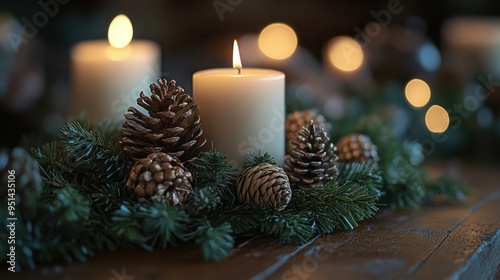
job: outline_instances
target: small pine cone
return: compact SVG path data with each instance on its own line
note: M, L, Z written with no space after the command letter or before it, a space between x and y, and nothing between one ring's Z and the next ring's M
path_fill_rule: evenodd
M237 182L237 193L239 201L247 204L253 207L258 206L265 206L273 210L278 211L285 209L291 199L292 193L287 175L281 167L266 163L262 163L257 165L247 168Z
M325 130L321 128L311 120L307 126L304 126L300 132L296 134L296 138L291 142L292 150L290 155L285 156L285 170L289 177L292 184L296 185L302 189L308 189L316 187L321 187L326 183L334 178L339 172L336 165L338 158L336 154L336 147L332 144Z
M368 136L361 134L353 134L342 137L337 143L337 147L339 152L339 160L343 162L347 162L349 163L356 162L365 163L363 162L372 163L377 163L379 159L376 145L373 144Z
M35 218L36 215L37 201L41 192L42 186L42 178L40 174L39 164L36 160L32 158L26 150L20 147L16 147L11 150L4 148L0 150L0 193L3 201L4 200L15 197L16 205L16 209L20 209L22 216L27 219ZM8 189L14 189L16 193L14 193Z
M318 127L323 129L328 132L330 130L331 126L325 119L323 115L320 114L313 110L307 110L303 111L296 111L287 115L286 122L286 133L287 143L290 143L296 137L296 133L300 132L301 128L305 126L312 120Z
M144 158L149 154L156 152L163 152L176 157L183 163L189 161L198 156L199 152L206 142L201 127L201 123L198 106L194 102L191 96L185 93L183 88L177 86L174 80L168 82L164 79L158 80L159 85L152 83L150 87L152 95L147 97L142 91L137 101L138 105L145 109L148 113L148 116L132 106L129 108L122 127L122 142L125 150L135 161Z
M182 164L178 159L167 154L159 152L151 154L147 157L136 162L132 169L126 185L136 198L147 198L151 197L158 201L165 201L172 205L182 204L187 198L192 189L191 185L192 175Z

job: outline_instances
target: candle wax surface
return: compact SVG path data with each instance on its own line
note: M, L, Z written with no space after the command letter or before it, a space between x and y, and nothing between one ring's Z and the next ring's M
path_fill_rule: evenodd
M230 160L242 167L244 158L248 153L267 152L273 156L282 165L285 149L284 123L285 119L285 98L284 94L285 80L285 75L278 71L265 69L243 68L238 75L238 69L230 68L221 68L199 71L193 75L193 92L195 101L200 108L202 127L207 138L208 147L212 145L217 149L227 155Z
M110 46L107 40L83 41L73 47L71 54L72 71L71 75L72 87L72 115L77 116L86 111L90 121L94 123L106 118L115 121L125 120L123 116L130 106L136 106L136 101L141 91L148 92L148 85L159 78L161 54L159 45L151 41L141 40L133 40L126 48L118 49Z

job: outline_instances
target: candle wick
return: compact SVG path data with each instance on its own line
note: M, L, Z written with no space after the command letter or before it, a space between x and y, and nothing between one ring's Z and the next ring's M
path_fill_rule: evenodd
M241 68L237 67L239 68L235 68L238 70L238 74L241 74Z

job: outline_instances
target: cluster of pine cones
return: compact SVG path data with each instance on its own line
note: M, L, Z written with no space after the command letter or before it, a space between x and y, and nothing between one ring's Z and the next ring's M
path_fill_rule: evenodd
M342 137L335 145L331 143L327 132L328 124L323 116L311 110L295 112L287 116L286 125L286 132L289 143L289 153L285 158L285 170L289 177L292 184L304 189L317 187L321 187L338 175L337 163L340 161L349 163L356 162L378 162L378 158L377 147L373 144L368 136L361 134L353 134Z
M203 135L198 107L193 101L192 97L185 93L183 88L177 86L174 80L168 81L164 79L159 79L157 84L150 84L151 96L146 96L142 91L136 103L148 113L144 113L135 107L129 108L122 126L122 143L125 151L136 161L126 184L127 188L132 191L133 195L139 199L151 197L156 200L166 202L172 205L182 204L187 198L192 189L191 183L192 175L184 164L197 157L206 141Z
M303 189L309 189L323 186L337 176L339 172L337 162L363 162L374 163L378 162L377 147L373 144L368 136L361 134L351 134L340 139L335 145L331 143L328 134L329 125L323 116L311 110L306 111L297 111L288 115L286 121L286 129L288 154L285 158L285 168L265 163L247 168L237 182L237 194L240 201L251 206L261 205L277 211L285 209L291 199L292 194L291 185Z
M144 109L146 113L134 107L129 108L122 127L122 142L124 149L135 162L126 185L135 197L140 199L149 198L175 205L181 204L187 200L192 188L191 184L192 176L185 164L198 156L206 141L203 135L198 107L190 96L173 80L169 81L160 78L157 84L150 84L151 96L146 96L142 91L137 101L138 105ZM284 169L276 165L264 163L247 168L237 181L236 190L239 200L251 206L264 206L277 211L283 210L291 200L293 186L305 189L321 187L336 177L339 172L337 165L338 161L351 162L378 162L377 148L366 135L354 134L343 137L334 146L328 135L329 125L323 116L311 110L295 112L287 116L286 127L289 154L285 158Z
M186 201L192 189L192 175L184 165L198 156L206 142L202 130L199 109L191 97L173 80L160 79L157 84L150 84L151 96L146 96L142 91L136 103L145 110L130 107L123 123L121 144L134 162L126 186L137 199L151 198L158 201L163 201L172 205L179 205ZM292 187L307 189L323 186L337 176L339 172L337 162L378 162L377 147L371 142L369 137L361 134L354 134L343 137L335 145L331 143L328 134L330 124L326 122L324 117L312 110L294 112L286 117L286 132L288 143L288 154L285 158L284 168L268 163L262 163L247 168L237 181L236 192L240 201L251 206L264 206L277 211L285 209L292 197ZM28 182L23 189L32 190L41 185L37 162L23 149L15 149L10 151L2 150L0 154L5 161L0 160L0 177L6 177L8 168L13 168L25 176L36 176L23 181ZM6 197L6 190L2 190L2 198ZM19 164L30 169L25 171Z

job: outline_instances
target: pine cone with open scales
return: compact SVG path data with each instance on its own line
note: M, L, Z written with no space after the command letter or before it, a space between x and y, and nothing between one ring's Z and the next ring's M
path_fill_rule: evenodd
M336 145L338 150L339 161L344 162L353 163L351 162L370 163L377 163L379 160L379 158L376 145L372 143L371 139L367 135L361 134L352 134L343 137L338 141Z
M245 203L253 207L258 206L264 206L272 210L279 211L284 210L290 201L292 196L289 180L285 172L281 167L267 163L262 163L247 168L240 177L237 182L236 189L238 198L240 202Z
M292 150L290 154L285 156L285 170L289 177L292 185L296 185L302 189L308 189L316 187L321 187L325 184L330 181L338 174L336 148L331 142L325 130L321 128L311 119L308 125L303 127L300 132L296 134L296 138L291 141Z
M151 154L147 157L136 162L132 169L128 180L126 184L127 188L131 191L134 197L139 198L151 198L158 201L164 201L172 205L176 205L181 204L186 201L192 189L191 183L192 179L192 175L182 164L178 159L167 154L159 152Z
M183 88L177 86L174 80L168 82L164 79L159 79L158 84L152 83L150 86L152 96L147 96L142 92L137 100L137 104L146 110L148 115L143 113L134 107L130 107L125 115L126 119L122 126L122 142L124 149L133 159L138 160L144 158L151 153L159 152L163 152L176 157L182 162L187 162L198 156L201 149L206 143L201 126L201 121L198 107L194 102L192 97L185 93Z

